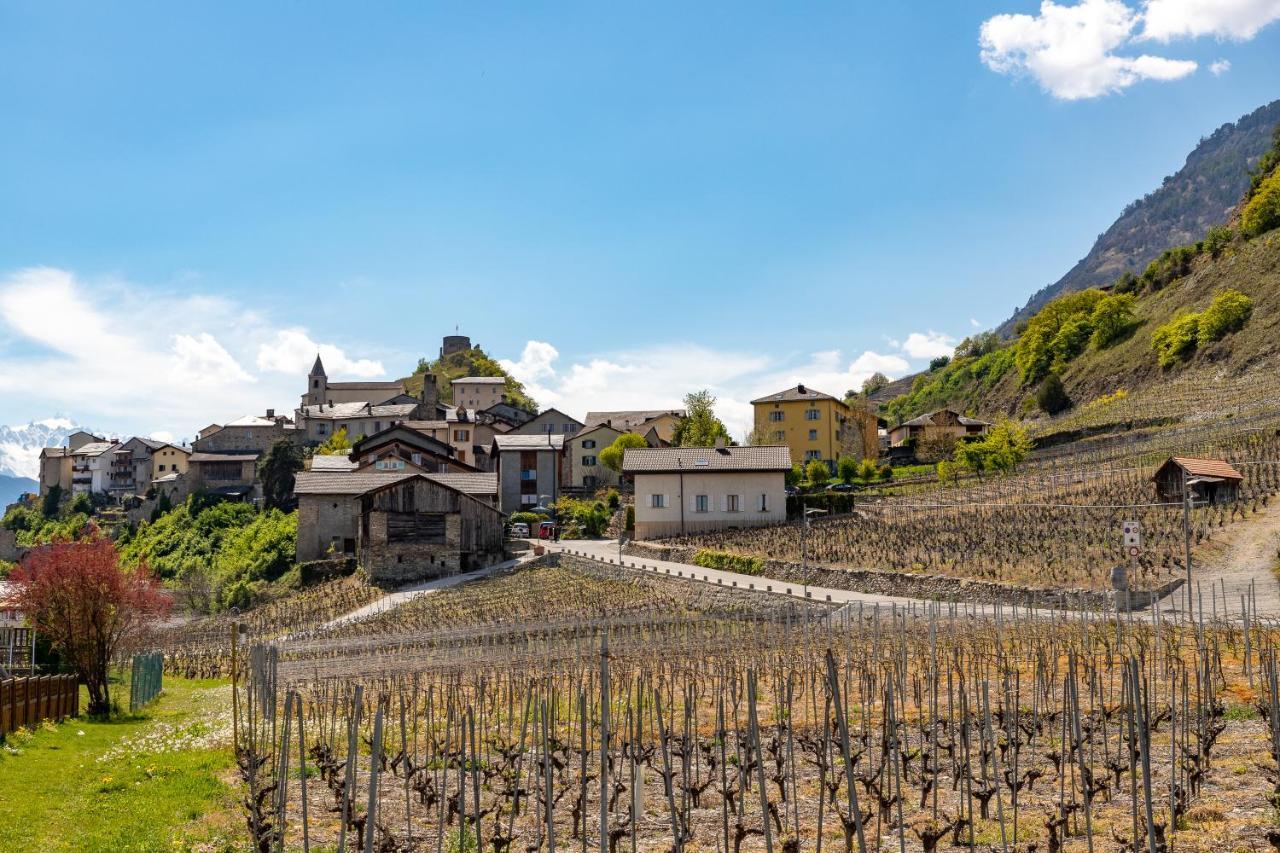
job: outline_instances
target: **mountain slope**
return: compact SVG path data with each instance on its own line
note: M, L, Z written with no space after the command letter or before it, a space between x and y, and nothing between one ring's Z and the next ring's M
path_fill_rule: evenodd
M1272 130L1280 121L1280 99L1232 123L1225 124L1199 143L1178 172L1166 178L1160 188L1128 206L1118 219L1098 238L1088 254L1056 282L1035 293L1027 304L997 330L1004 335L1010 334L1019 320L1025 319L1058 295L1112 282L1125 272L1138 273L1164 250L1199 240L1211 226L1224 223L1249 184L1249 173L1270 145Z
M38 480L13 476L5 474L0 474L0 508L6 507L17 500L23 493L38 493Z
M38 477L40 450L45 447L66 445L68 436L82 428L65 418L51 418L17 426L0 426L0 473L20 478L31 479Z

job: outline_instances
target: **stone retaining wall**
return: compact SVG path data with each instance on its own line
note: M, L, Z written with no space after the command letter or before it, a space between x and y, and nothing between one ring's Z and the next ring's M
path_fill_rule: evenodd
M1146 607L1182 586L1182 579L1174 580L1154 590L1117 591L1113 590L1032 588L1011 584L946 576L815 566L803 567L797 563L764 558L763 575L779 581L897 597L993 604L1015 604L1023 607L1126 611ZM694 565L694 557L699 549L666 545L650 542L633 542L624 547L624 553L642 559L662 560Z

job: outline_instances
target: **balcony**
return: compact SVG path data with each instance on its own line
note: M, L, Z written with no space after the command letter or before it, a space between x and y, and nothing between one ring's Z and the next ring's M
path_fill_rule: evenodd
M520 473L520 480L525 481L537 481L537 470L522 470Z

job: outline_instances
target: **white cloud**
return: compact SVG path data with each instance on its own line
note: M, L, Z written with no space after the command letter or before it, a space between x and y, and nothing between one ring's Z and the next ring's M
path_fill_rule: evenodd
M1142 38L1167 42L1179 38L1192 38L1206 36L1239 40L1250 40L1264 27L1280 18L1280 0L1150 0L1145 5Z
M1214 61L1209 67L1210 72L1215 76L1220 76L1229 71L1231 67L1230 61L1225 59Z
M930 359L938 357L951 355L955 348L956 340L952 337L932 330L924 333L912 332L901 344L900 349L913 359Z
M315 344L303 329L275 329L248 307L205 295L175 295L116 281L83 281L67 270L37 266L0 276L0 396L9 415L33 420L55 412L71 412L78 422L95 424L99 429L188 440L201 426L272 408L288 410L295 405L318 346L331 370L360 377L382 373L380 362L349 358L337 347ZM301 367L284 374L293 350L307 351ZM251 369L255 352L258 357L257 372Z
M971 327L977 329L981 329L981 323L975 318L970 318L969 322Z
M260 370L300 375L305 375L312 367L317 353L321 356L326 372L330 377L343 377L370 378L384 375L386 371L381 362L375 360L350 358L342 349L334 345L318 343L312 340L304 329L296 328L280 329L272 340L262 343L258 349L256 363Z
M171 432L164 430L158 430L152 432L148 437L154 440L169 443L174 443L176 439L175 435Z
M1032 76L1051 96L1065 100L1091 98L1118 92L1143 80L1175 81L1196 71L1196 62L1149 55L1125 56L1115 53L1131 42L1142 15L1119 0L1083 0L1072 7L1044 0L1038 16L1023 14L1000 14L985 21L980 28L981 61L999 74Z
M528 341L525 346L520 361L500 360L502 367L518 380L527 383L554 376L553 364L559 356L557 349L549 343L537 341Z

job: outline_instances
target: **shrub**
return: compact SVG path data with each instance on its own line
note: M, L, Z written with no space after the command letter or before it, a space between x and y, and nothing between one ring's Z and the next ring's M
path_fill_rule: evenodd
M74 496L70 502L69 509L69 513L81 513L87 515L93 513L93 506L92 499L86 493L79 493Z
M615 511L618 509L621 503L621 498L618 489L610 488L606 494L606 504L610 510Z
M950 357L945 355L931 359L929 366L929 371L933 372L947 366L951 361Z
M635 525L635 509L633 505L627 505L625 513L625 529L629 531L634 531Z
M1218 294L1208 308L1200 314L1197 337L1198 342L1202 345L1219 340L1231 333L1239 330L1247 323L1251 316L1253 308L1253 300L1248 296L1232 288Z
M1234 240L1234 231L1228 226L1216 226L1209 229L1203 241L1203 249L1214 258L1219 257L1224 249Z
M1029 321L1028 326L1016 344L1015 361L1024 383L1029 385L1038 382L1053 368L1062 366L1083 352L1092 337L1092 319L1095 308L1107 296L1099 289L1088 289L1060 297L1050 302Z
M857 475L858 478L866 481L870 481L878 476L879 470L874 460L868 458L863 460L858 464Z
M1105 349L1124 339L1135 328L1134 309L1137 299L1130 293L1115 293L1107 296L1096 304L1092 313L1090 323L1093 329L1090 344L1097 349Z
M692 563L701 567L734 572L748 575L757 576L763 574L764 564L761 558L703 549L696 552Z
M830 480L830 472L826 463L818 459L814 459L809 462L805 469L806 476L809 482L814 485L824 485Z
M1041 385L1036 396L1036 402L1040 409L1051 416L1056 415L1072 407L1072 402L1058 373L1050 373Z
M531 530L534 530L540 522L546 520L545 516L536 513L524 511L513 512L508 518L510 524L523 523L529 525Z
M1161 367L1168 368L1190 357L1195 351L1198 339L1200 314L1186 313L1176 317L1168 323L1156 329L1152 337L1152 343Z
M844 455L839 458L837 465L838 478L843 482L848 483L859 476L859 462L852 455Z
M1241 213L1241 228L1247 236L1257 236L1280 225L1280 168L1276 168L1269 176L1262 180Z

